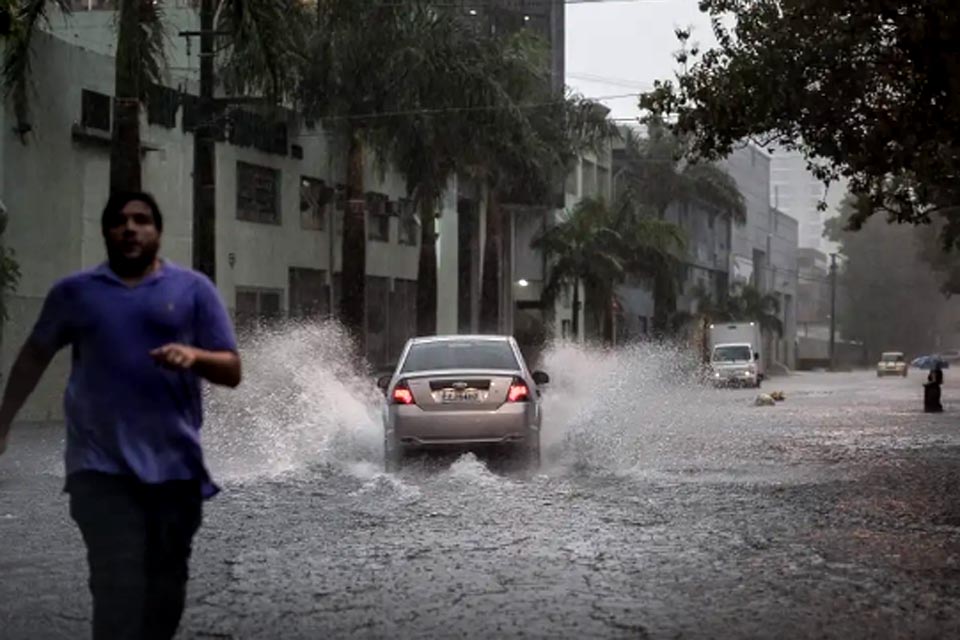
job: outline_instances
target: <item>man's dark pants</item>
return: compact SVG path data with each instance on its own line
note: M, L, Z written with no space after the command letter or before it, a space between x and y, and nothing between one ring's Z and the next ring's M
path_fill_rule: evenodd
M67 490L70 494L70 514L78 525L87 548L90 574L89 585L93 598L93 638L114 640L169 639L175 635L184 607L192 540L202 520L202 496L199 482L179 481L150 486L131 478L91 472L79 472L68 477Z

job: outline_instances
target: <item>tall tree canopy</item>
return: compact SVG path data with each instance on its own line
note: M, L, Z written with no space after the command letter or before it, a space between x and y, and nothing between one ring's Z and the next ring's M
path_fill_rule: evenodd
M870 220L857 233L845 229L847 222L856 212L855 202L849 198L843 203L841 217L828 221L827 232L830 239L840 243L840 250L844 258L839 272L838 303L838 323L841 334L846 338L863 341L871 357L876 359L883 350L902 350L913 356L933 352L954 345L937 344L957 330L957 307L940 292L939 280L924 257L929 240L927 227L915 228L908 225L889 225L878 219Z
M684 47L678 57L683 66L675 81L661 82L641 99L641 106L658 116L669 116L677 132L690 135L698 153L710 157L724 156L740 141L752 137L806 152L817 175L826 181L844 175L860 203L847 219L850 229L858 229L868 217L880 211L892 221L920 223L942 215L945 246L960 246L960 52L960 15L953 0L701 0L700 9L710 15L718 46L702 53L689 44L690 32L677 31Z

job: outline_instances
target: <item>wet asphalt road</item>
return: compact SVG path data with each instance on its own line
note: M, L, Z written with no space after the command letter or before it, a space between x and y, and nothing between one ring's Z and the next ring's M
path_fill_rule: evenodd
M188 606L181 629L183 638L506 638L960 638L960 385L948 372L944 415L921 413L919 378L877 380L871 373L801 374L771 381L767 388L784 390L788 399L775 407L753 408L751 390L642 389L634 395L613 388L579 397L560 394L547 407L564 414L562 433L550 433L545 470L533 479L501 474L473 456L417 464L396 475L382 475L369 445L342 438L317 463L247 476L220 472L225 491L209 504L195 548ZM61 494L60 429L18 429L8 452L0 461L0 638L82 638L88 633L89 600L82 546Z

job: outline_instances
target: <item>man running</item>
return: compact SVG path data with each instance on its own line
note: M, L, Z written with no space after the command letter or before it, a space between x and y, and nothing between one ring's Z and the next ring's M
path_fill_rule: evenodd
M67 429L65 490L70 496L70 514L79 527L87 549L93 605L93 637L97 639L172 638L183 613L192 540L201 522L202 502L219 491L206 469L200 442L202 418L201 378L218 385L237 387L242 375L233 326L214 286L205 276L158 258L164 219L154 199L146 193L112 194L102 214L102 229L109 261L94 269L76 274L57 283L49 292L37 323L12 368L0 410L0 455L6 448L12 422L58 350L72 346L72 367L64 401Z

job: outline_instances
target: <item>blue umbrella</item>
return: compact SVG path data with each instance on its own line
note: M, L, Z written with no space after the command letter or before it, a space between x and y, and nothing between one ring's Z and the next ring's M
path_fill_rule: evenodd
M933 369L936 364L939 364L942 369L949 368L949 362L944 360L936 355L924 355L926 356L921 356L915 359L910 363L912 367L926 370Z

